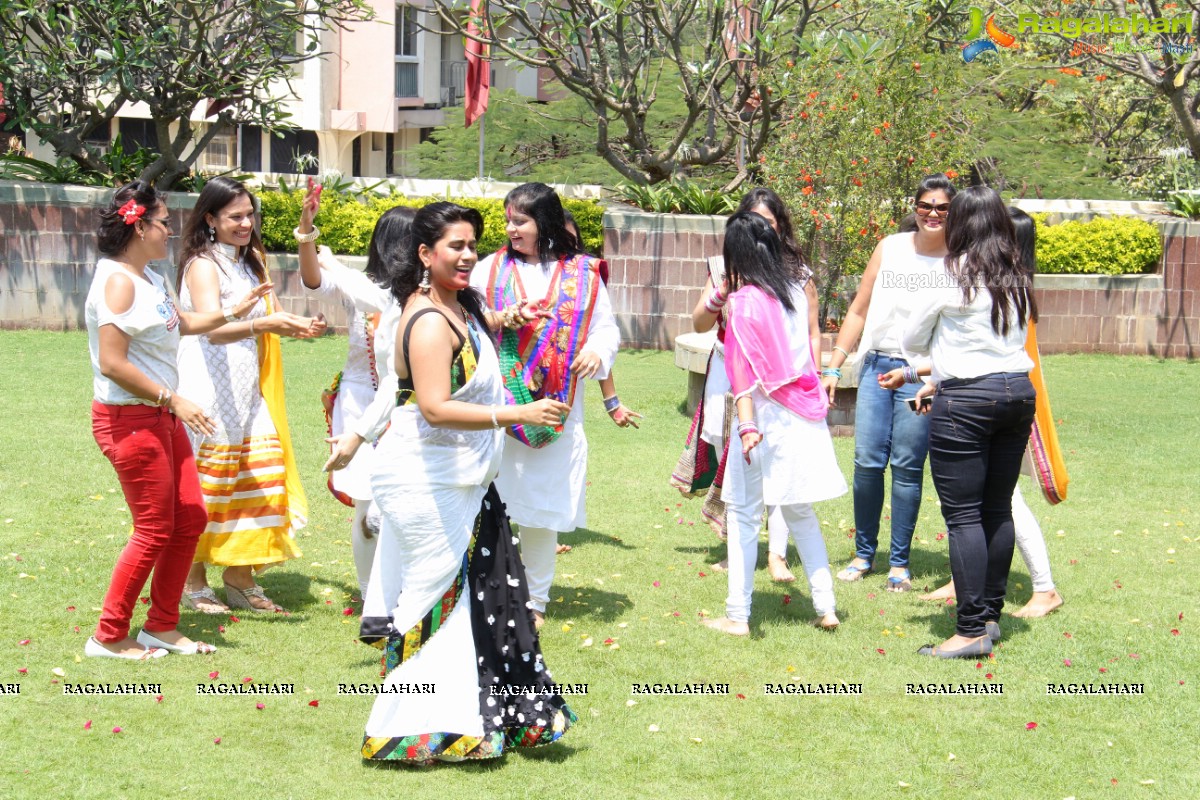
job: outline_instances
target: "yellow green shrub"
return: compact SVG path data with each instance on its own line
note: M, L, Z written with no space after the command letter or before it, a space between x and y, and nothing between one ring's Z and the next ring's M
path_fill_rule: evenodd
M1086 222L1067 221L1051 225L1046 224L1047 214L1036 214L1037 234L1037 269L1039 273L1056 274L1103 274L1112 275L1150 273L1156 270L1162 255L1161 235L1155 225L1147 221L1131 217L1098 217Z

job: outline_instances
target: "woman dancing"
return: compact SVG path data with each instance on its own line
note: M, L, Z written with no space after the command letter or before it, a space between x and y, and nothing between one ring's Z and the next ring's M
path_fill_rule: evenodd
M725 332L724 310L729 292L722 256L709 258L709 273L703 292L692 313L694 331L702 333L717 328L716 341L706 370L704 394L698 406L684 451L672 475L671 483L687 497L706 496L702 513L724 541L727 537L725 509L720 495L729 447L725 434L728 426L726 411L729 384L725 372L724 344ZM784 265L804 288L809 311L809 328L815 363L821 364L821 344L818 299L812 272L805 264L794 236L791 216L781 198L770 188L756 187L743 198L736 212L751 212L763 217L779 237ZM788 583L796 580L786 561L788 528L777 508L768 507L768 571L775 582ZM713 565L718 572L727 570L727 559Z
M395 352L399 389L389 428L378 447L372 485L384 522L366 598L362 626L363 639L384 649L389 693L379 694L368 720L360 754L366 759L422 764L499 757L509 746L533 746L557 742L575 718L555 689L527 609L528 596L522 568L499 494L491 484L501 463L501 428L513 425L554 425L570 408L549 398L514 407L504 402L500 370L488 327L524 323L536 315L534 303L509 306L502 313L488 314L468 282L483 224L480 212L442 201L422 208L413 219L411 238L392 283L392 294L404 310ZM434 687L428 694L402 691L416 684Z
M279 310L278 299L271 293L242 321L233 321L206 337L185 340L179 351L180 390L203 407L215 423L213 431L191 436L210 521L199 543L182 602L185 606L211 614L227 613L230 606L258 612L282 611L255 581L254 573L301 554L292 537L306 522L307 504L293 456L284 403L279 334L306 339L325 330L324 319L301 317ZM218 176L206 183L185 226L178 289L183 310L215 311L267 278L265 257L258 231L255 198L240 182ZM205 564L222 565L228 607L220 601L207 583Z
M977 658L990 653L1001 632L999 623L1014 546L1014 530L1011 500L1034 418L1036 394L1028 375L1033 363L1024 350L1026 325L1037 316L1032 291L1032 270L1021 260L1011 219L999 195L990 188L975 185L957 194L949 209L945 274L913 310L900 342L906 352L932 358L932 380L918 392L918 398L935 394L929 414L931 472L949 533L951 571L958 599L955 634L942 644L922 647L919 653L939 658Z
M133 520L133 533L118 559L95 632L85 645L86 656L144 660L172 653L189 655L215 652L215 647L189 638L178 631L180 597L207 515L186 427L198 433L212 433L215 422L198 406L178 392L177 352L181 336L206 333L249 313L270 289L269 283L253 286L244 298L219 311L178 312L162 277L147 268L150 261L166 258L171 226L164 196L138 180L117 190L107 208L102 211L98 235L99 260L84 308L94 380L93 432L99 447L115 468ZM146 623L135 641L129 637L130 622L138 596L153 570Z
M388 210L377 220L370 242L366 267L361 272L341 264L328 249L315 245L321 231L312 224L319 210L321 186L310 181L296 233L302 282L308 295L340 304L346 313L348 332L346 363L322 398L331 437L335 439L346 431L359 431L358 422L380 416L370 411L390 359L379 360L380 353L390 354L398 311L390 313L395 304L390 292L387 265L406 239L416 209L400 206ZM373 466L374 448L360 448L362 436L349 456L344 452L333 453L325 466L331 471L327 486L337 500L356 509L351 526L351 544L360 592L365 594L377 540L367 523L371 500L370 477ZM388 397L394 398L395 387L383 390L384 406ZM383 407L384 422L391 410Z
M704 621L711 628L734 635L748 635L755 561L763 506L778 506L799 553L810 587L818 626L829 629L838 627L832 577L821 529L812 504L847 492L825 421L829 401L818 377L809 328L808 300L795 275L783 266L779 239L764 218L754 213L737 213L727 223L724 248L725 266L732 295L727 300L726 369L737 411L726 435L741 442L740 452L728 458L723 492L729 535L728 597L725 617Z
M588 446L583 427L583 379L604 378L611 370L621 339L600 272L600 262L583 254L575 237L567 232L560 198L548 185L528 182L512 190L505 199L509 245L476 265L470 285L484 292L487 307L496 311L528 299L537 299L549 313L547 319L503 333L500 342L500 357L508 401L516 404L540 397L556 397L572 408L564 420L546 427L514 427L503 449L504 466L496 482L512 520L520 526L521 545L536 626L542 625L553 579L558 534L586 525L586 475Z

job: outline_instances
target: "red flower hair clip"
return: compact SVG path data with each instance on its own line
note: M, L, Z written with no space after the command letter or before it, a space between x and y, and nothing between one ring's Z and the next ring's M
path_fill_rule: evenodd
M132 198L118 210L117 214L122 217L126 225L131 225L141 219L146 210L146 207L138 204Z

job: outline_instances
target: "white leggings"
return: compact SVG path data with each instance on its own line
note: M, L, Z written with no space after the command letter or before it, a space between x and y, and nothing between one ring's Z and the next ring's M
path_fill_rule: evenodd
M752 590L763 507L761 502L743 507L727 505L728 549L728 580L729 592L726 605L726 616L732 621L747 622L750 616ZM814 607L818 615L824 615L835 611L832 574L820 525L812 505L806 503L773 507L772 517L778 516L784 536L790 531L799 554L810 588Z
M351 532L351 540L353 557L356 569L358 584L361 592L360 597L365 597L369 580L378 539L378 532L368 539L366 535L365 524L368 511L372 501L368 500L355 500Z
M1014 490L1012 501L1012 512L1014 524L1016 545L1030 573L1033 592L1046 592L1054 589L1054 585L1047 550L1042 532L1036 518L1024 500L1018 485Z
M525 568L527 585L530 596L530 608L540 612L545 612L555 571L555 567L558 532L549 529L519 526L521 558Z

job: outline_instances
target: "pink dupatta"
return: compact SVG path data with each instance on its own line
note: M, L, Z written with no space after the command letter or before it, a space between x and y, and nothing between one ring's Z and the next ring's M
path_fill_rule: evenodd
M783 306L774 298L756 286L746 286L730 295L726 308L727 316L725 343L726 370L735 398L748 393L758 386L773 400L796 414L811 420L824 420L828 409L828 396L822 389L808 337L802 342L810 355L807 369L801 373L795 373L793 344L789 339L784 325Z

